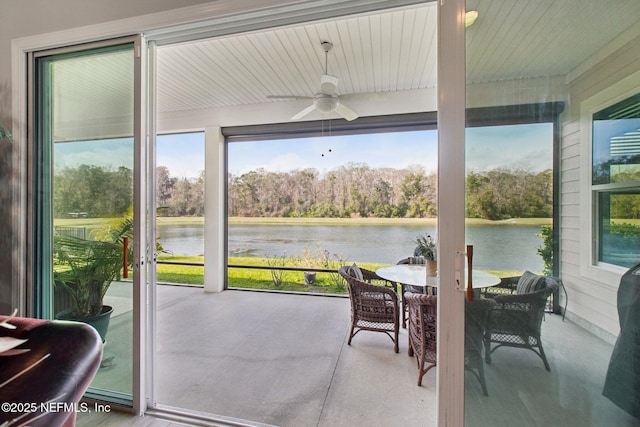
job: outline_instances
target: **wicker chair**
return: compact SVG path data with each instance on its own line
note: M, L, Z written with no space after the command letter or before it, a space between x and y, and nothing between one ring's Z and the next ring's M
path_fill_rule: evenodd
M503 295L504 294L510 295L516 293L517 284L521 276L513 276L511 277L504 277L500 278L500 283L494 286L489 287L481 289L481 294L487 298L491 298L497 294Z
M406 329L407 325L408 315L408 308L407 303L405 297L405 292L418 293L424 293L426 288L400 283L400 290L402 310L401 309L402 317L401 321L402 325L402 328ZM412 263L412 258L408 257L400 260L395 265L406 265ZM397 290L397 284L396 285L396 292Z
M394 290L384 286L377 286L358 279L348 273L349 267L343 266L337 272L347 281L351 306L351 328L347 345L351 345L352 338L359 332L363 330L386 333L394 343L394 352L399 353L398 340L399 329L398 312L398 298Z
M417 385L421 386L423 377L430 369L436 366L437 348L437 296L406 292L405 297L408 305L409 321L408 329L409 341L408 354L412 357L415 353L418 369L418 378Z
M481 295L487 298L492 298L497 295L509 294L513 294L517 293L517 286L522 276L512 276L510 277L504 277L500 279L500 283L494 286L481 289ZM556 292L553 292L548 300L544 311L552 313L555 311L559 296ZM562 280L554 277L550 277L559 287L563 292L565 296L565 306L563 312L563 320L564 318L564 312L566 312L566 305L568 301L567 295L563 285Z
M381 277L374 271L359 267L360 270L363 276L364 281L371 284L385 286L385 287L393 289L397 296L398 293L398 284L394 282L388 280Z
M491 354L500 347L506 346L529 349L535 352L542 360L547 371L551 371L543 349L541 339L541 326L548 297L559 288L556 280L550 277L539 276L543 279L539 288L531 292L524 292L520 289L517 294L491 295L497 303L490 312L484 337L485 351L485 360L487 364L491 364ZM491 349L491 343L498 344Z
M496 302L490 299L476 299L472 301L465 301L465 348L464 353L465 369L472 373L480 382L484 396L488 395L484 372L484 363L482 355L483 338L490 310L495 306Z

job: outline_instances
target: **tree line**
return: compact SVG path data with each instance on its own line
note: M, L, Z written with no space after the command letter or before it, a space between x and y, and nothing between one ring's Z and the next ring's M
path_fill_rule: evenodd
M204 171L200 172L198 178L191 180L185 177L179 178L171 176L169 169L165 166L158 166L156 169L156 200L158 208L158 215L171 217L184 216L204 216Z
M53 182L53 192L54 196L53 213L55 218L76 217L120 217L128 214L133 202L133 174L131 168L121 167L116 169L84 164L74 168L64 168L55 174ZM163 216L204 216L204 173L194 180L172 177L166 166L158 166L157 171L156 190L158 213Z
M230 216L271 217L422 217L435 216L437 212L436 199L436 173L427 173L419 166L403 169L381 168L374 169L363 163L350 163L338 167L322 175L317 170L312 168L283 172L276 172L259 169L236 176L231 173L228 177L228 212Z
M553 182L552 171L548 169L537 173L533 173L524 169L500 168L480 173L474 172L468 173L466 179L466 216L470 218L482 218L492 220L498 220L512 218L551 218L553 211Z
M425 218L437 216L437 173L427 172L421 165L401 169L387 168L372 168L363 163L348 163L323 174L312 168L281 172L276 172L259 169L237 175L228 174L228 216L263 217L343 217ZM470 172L466 179L466 204L467 216L494 220L518 217L551 217L553 202L552 171L548 170L536 173L520 168L501 168L483 172ZM65 168L54 177L54 216L67 217L75 212L90 217L114 217L126 214L132 202L133 175L130 169L122 167L115 170L96 166L82 165L76 168ZM156 191L159 216L204 216L204 172L196 179L172 177L167 166L158 166L157 170Z
M56 173L53 180L53 214L55 218L74 217L118 217L124 215L132 205L133 197L133 176L131 168L121 167L114 169L82 164L76 168L64 168Z
M228 175L228 211L230 216L270 217L354 217L421 218L437 216L437 174L433 172L427 173L422 166L413 166L404 169L382 168L371 168L363 163L348 163L322 175L315 169L304 169L287 172L275 172L258 169L237 176ZM484 218L494 220L518 217L551 217L553 205L552 171L548 170L536 173L520 168L503 168L484 172L470 172L466 179L466 217Z

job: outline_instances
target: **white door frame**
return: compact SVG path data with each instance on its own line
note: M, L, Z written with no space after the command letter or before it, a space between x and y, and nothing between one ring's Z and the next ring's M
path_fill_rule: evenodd
M134 225L133 270L134 274L133 287L133 353L132 392L134 413L141 416L146 410L146 362L147 329L146 325L147 313L147 261L152 258L147 251L155 251L155 246L148 243L147 232L148 211L147 200L148 193L155 194L155 191L148 191L148 186L154 184L148 176L149 159L147 153L148 144L147 135L147 51L146 41L143 36L137 36L134 45L135 58L134 95L134 189L133 193L134 203Z
M465 208L464 192L465 186L465 30L464 24L465 0L442 0L439 4L438 47L438 239L439 243L438 264L440 285L438 291L438 321L437 390L438 426L464 426L464 278L465 220L464 216Z

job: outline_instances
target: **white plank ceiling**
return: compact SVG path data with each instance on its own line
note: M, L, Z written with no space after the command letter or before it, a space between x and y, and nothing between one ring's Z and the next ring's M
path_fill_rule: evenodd
M371 116L436 110L437 10L435 1L421 5L209 39L158 47L157 98L160 132L202 129L207 126L224 126L288 121L296 113L312 103L307 99L269 99L269 95L313 96L320 89L320 78L326 69L322 41L332 41L333 49L329 52L327 72L339 78L337 90L341 101L362 116ZM522 93L536 93L536 85L527 85L535 79L545 88L546 81L552 81L562 91L569 75L575 75L607 46L619 47L628 35L640 33L640 0L467 0L468 8L480 11L478 21L467 29L467 79L471 89L473 106L533 102ZM86 139L99 134L105 136L129 135L131 131L132 81L124 71L131 69L131 57L114 55L110 57L94 56L56 63L56 140ZM338 117L314 112L303 119L312 120ZM520 97L514 101L502 92Z
M436 8L432 6L422 7L313 23L212 40L207 40L159 48L158 74L160 111L174 111L269 102L278 102L267 98L268 95L289 95L312 96L320 89L320 78L325 68L325 55L321 48L321 41L331 41L334 46L328 56L328 74L339 76L338 93L343 94L398 91L432 87L436 86Z
M374 94L435 88L437 50L435 1L424 5L304 24L208 40L202 40L160 47L158 54L158 99L160 113L268 103L299 102L268 99L267 95L312 95L318 91L324 68L324 54L319 44L326 39L335 45L328 58L328 73L339 77L338 94ZM466 8L480 11L478 21L467 29L467 74L469 83L497 82L539 77L564 76L640 19L640 5L637 0L604 0L596 1L574 0L469 0ZM341 96L346 104L350 97Z

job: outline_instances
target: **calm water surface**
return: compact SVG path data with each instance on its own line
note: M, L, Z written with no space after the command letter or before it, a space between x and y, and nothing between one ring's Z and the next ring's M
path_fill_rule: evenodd
M306 246L314 251L326 249L331 255L349 261L389 263L393 264L402 258L412 255L415 238L424 233L435 234L435 227L426 227L413 224L389 225L288 225L243 224L229 226L229 256L275 257L283 255L292 256L301 255ZM492 225L475 225L466 227L466 242L474 246L474 267L481 269L504 270L522 270L543 271L543 262L536 249L542 245L542 239L535 235L540 232L540 226ZM177 255L202 255L204 251L204 233L202 225L159 225L159 238L164 247Z

